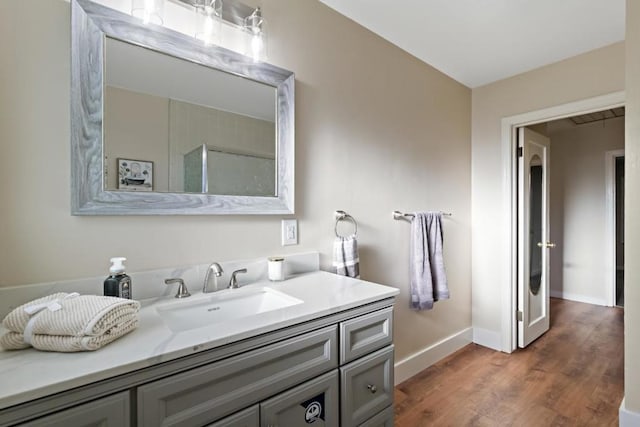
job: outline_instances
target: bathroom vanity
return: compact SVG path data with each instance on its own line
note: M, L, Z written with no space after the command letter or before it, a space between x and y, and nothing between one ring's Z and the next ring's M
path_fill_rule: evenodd
M305 426L393 426L393 304L397 289L317 271L278 283L261 282L215 293L226 299L233 292L261 292L265 289L285 295L298 302L279 309L200 326L173 322L165 312L181 302L164 298L145 305L140 314L140 328L97 352L70 354L48 353L31 350L0 353L0 369L3 379L0 389L0 425L57 426ZM210 310L226 306L219 298L209 300L211 294L196 294L191 303L185 298L186 310Z

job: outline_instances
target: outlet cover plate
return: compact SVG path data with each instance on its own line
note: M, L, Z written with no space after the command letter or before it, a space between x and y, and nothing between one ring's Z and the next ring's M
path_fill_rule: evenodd
M298 226L297 219L289 219L285 220L282 220L281 236L282 246L294 245L298 245Z

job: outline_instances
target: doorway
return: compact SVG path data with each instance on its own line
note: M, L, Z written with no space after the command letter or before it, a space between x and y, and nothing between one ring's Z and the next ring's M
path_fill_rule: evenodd
M614 306L620 292L623 278L621 245L619 241L623 198L619 196L624 159L619 156L624 148L624 106L529 126L519 130L519 144L524 146L524 156L520 156L519 167L518 242L519 259L518 268L518 347L525 347L548 330L550 323L548 306L550 297L604 306ZM539 152L535 158L545 161L530 162L533 150ZM612 201L607 195L610 190L613 194ZM609 267L609 257L615 258ZM609 227L610 217L615 224Z
M617 92L611 94L565 104L527 113L502 118L502 143L504 178L504 185L511 190L505 193L504 213L506 221L503 235L506 253L509 254L509 262L504 272L509 279L503 282L502 295L502 327L501 346L503 351L510 353L516 349L518 340L517 332L518 326L518 294L517 290L518 268L518 215L517 202L518 198L517 183L517 151L518 129L524 127L584 114L589 114L603 110L624 106L624 92ZM594 228L592 223L590 229Z

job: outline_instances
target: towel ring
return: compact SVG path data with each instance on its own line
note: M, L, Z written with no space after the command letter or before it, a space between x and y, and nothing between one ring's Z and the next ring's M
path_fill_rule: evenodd
M339 222L343 220L347 220L351 221L354 226L354 230L353 237L357 236L357 230L358 228L356 220L350 215L344 211L340 210L336 210L334 214L336 220L334 229L336 237L340 238L345 236L341 236L338 232L338 226Z

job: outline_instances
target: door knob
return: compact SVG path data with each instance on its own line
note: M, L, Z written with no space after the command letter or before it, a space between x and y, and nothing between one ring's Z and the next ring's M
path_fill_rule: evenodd
M541 243L543 242L539 242L538 241L537 246L541 248L545 247L548 248L555 248L556 246L556 244L551 242Z
M377 387L374 385L369 384L368 386L367 384L367 387L372 394L375 394L377 391Z

